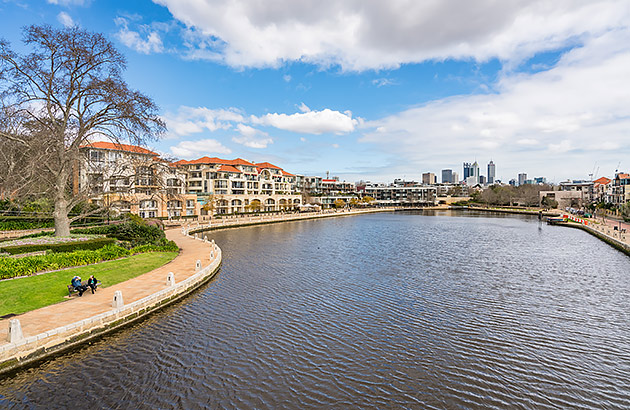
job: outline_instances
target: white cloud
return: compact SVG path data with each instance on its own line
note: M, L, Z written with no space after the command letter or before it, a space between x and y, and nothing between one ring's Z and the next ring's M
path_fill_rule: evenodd
M395 81L391 79L387 78L380 78L372 80L372 84L377 86L379 88L385 86L395 85L399 84Z
M50 4L64 6L78 5L81 6L89 4L89 0L48 0L46 1Z
M289 131L311 134L334 133L338 134L347 133L354 131L360 120L352 118L351 112L347 111L343 113L335 110L325 109L321 111L310 111L288 115L286 114L271 113L260 117L251 116L251 122L255 124L270 126ZM303 107L309 108L304 105Z
M534 74L503 74L490 94L458 96L435 101L365 124L371 128L359 141L377 144L384 152L398 156L402 162L414 162L430 169L448 168L475 157L492 157L500 170L510 178L522 171L550 176L580 177L579 170L592 168L592 162L615 164L623 157L630 155L630 75L630 29L613 31L586 41L584 46L567 52L552 69Z
M128 47L133 49L139 53L143 54L160 53L164 51L164 47L160 35L157 31L148 30L145 25L143 28L147 31L145 38L138 32L129 29L127 19L120 17L115 20L116 25L120 26L120 30L116 33L116 37L124 44Z
M302 102L298 107L298 108L302 113L306 113L311 111L311 109Z
M554 0L480 0L476 1L442 0L416 1L402 0L376 1L354 0L312 0L308 1L280 0L269 2L254 0L218 0L210 2L195 0L152 0L158 4L166 6L175 18L199 33L200 39L192 45L191 57L223 61L231 66L244 67L278 66L288 61L300 61L323 65L338 64L347 70L380 69L429 60L461 59L517 61L541 51L557 49L627 25L630 18L630 3L626 0Z
M71 16L67 13L62 11L57 15L57 19L63 26L67 28L70 27L75 26L75 23Z
M170 148L171 151L175 156L185 158L197 158L204 155L221 154L230 154L232 151L228 148L224 146L218 141L214 139L202 139L204 140L192 141L182 141L178 144Z
M288 83L289 82L292 80L292 76L287 74L285 75L283 75L283 80Z
M240 134L240 136L236 136L232 138L232 141L246 146L250 148L260 149L268 147L266 145L273 143L273 139L268 137L268 134L249 126L242 124L238 124L236 127Z
M232 128L232 122L244 122L244 117L236 108L222 109L211 109L204 107L195 107L181 106L175 114L167 114L164 118L169 131L168 137L177 137L186 136L207 131L213 132L220 129L228 129Z

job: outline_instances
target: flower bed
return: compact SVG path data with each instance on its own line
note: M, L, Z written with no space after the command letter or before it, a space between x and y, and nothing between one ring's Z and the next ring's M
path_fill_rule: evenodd
M165 246L141 246L128 250L119 246L113 245L108 245L96 250L80 250L72 252L60 253L53 253L45 255L29 256L21 258L16 258L0 257L0 279L6 279L23 276L31 275L43 271L54 270L96 263L104 261L116 259L138 253L153 252L169 252L180 250L174 242L170 241Z

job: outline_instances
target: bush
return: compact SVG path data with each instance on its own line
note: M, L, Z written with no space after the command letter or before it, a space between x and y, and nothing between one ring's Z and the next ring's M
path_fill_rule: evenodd
M133 254L139 253L154 252L179 252L179 248L176 243L172 241L168 241L162 245L153 245L151 244L141 245L133 248L129 251Z
M133 219L124 223L90 228L73 229L71 233L92 234L101 234L111 238L115 238L121 241L126 241L130 243L132 247L148 244L159 244L161 240L166 238L164 233L158 226L149 226L141 220Z
M55 222L51 221L45 221L34 219L6 219L4 220L0 220L0 231L24 230L53 227Z
M93 250L101 248L107 245L113 245L116 239L112 238L96 238L91 240L52 244L42 244L20 245L5 247L0 246L0 251L8 253L12 255L34 252L45 250L49 250L53 252L71 252L79 250Z
M53 270L95 263L103 261L117 259L121 257L130 255L129 251L123 248L113 245L107 245L97 250L80 250L72 252L61 253L57 253L19 258L0 257L0 279L5 279L14 277L31 275L38 272L49 270Z

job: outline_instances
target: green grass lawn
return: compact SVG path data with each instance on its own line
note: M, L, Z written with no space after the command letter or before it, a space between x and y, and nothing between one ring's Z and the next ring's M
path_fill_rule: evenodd
M74 268L23 278L8 280L0 282L0 316L12 313L19 314L66 300L64 296L68 295L67 286L76 274L86 281L92 274L103 283L99 287L108 287L143 274L163 265L176 257L177 252L150 252L132 256L127 258L86 266Z

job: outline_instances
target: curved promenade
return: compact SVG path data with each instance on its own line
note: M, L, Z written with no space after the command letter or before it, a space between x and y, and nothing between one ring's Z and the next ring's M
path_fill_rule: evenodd
M139 319L184 296L212 278L219 268L222 259L221 250L215 244L184 235L183 230L175 229L166 232L167 238L176 242L181 249L180 253L175 259L161 267L140 276L107 288L97 290L96 294L86 294L83 298L73 297L67 301L35 310L18 316L19 324L13 319L0 320L0 374L29 364L104 334Z

